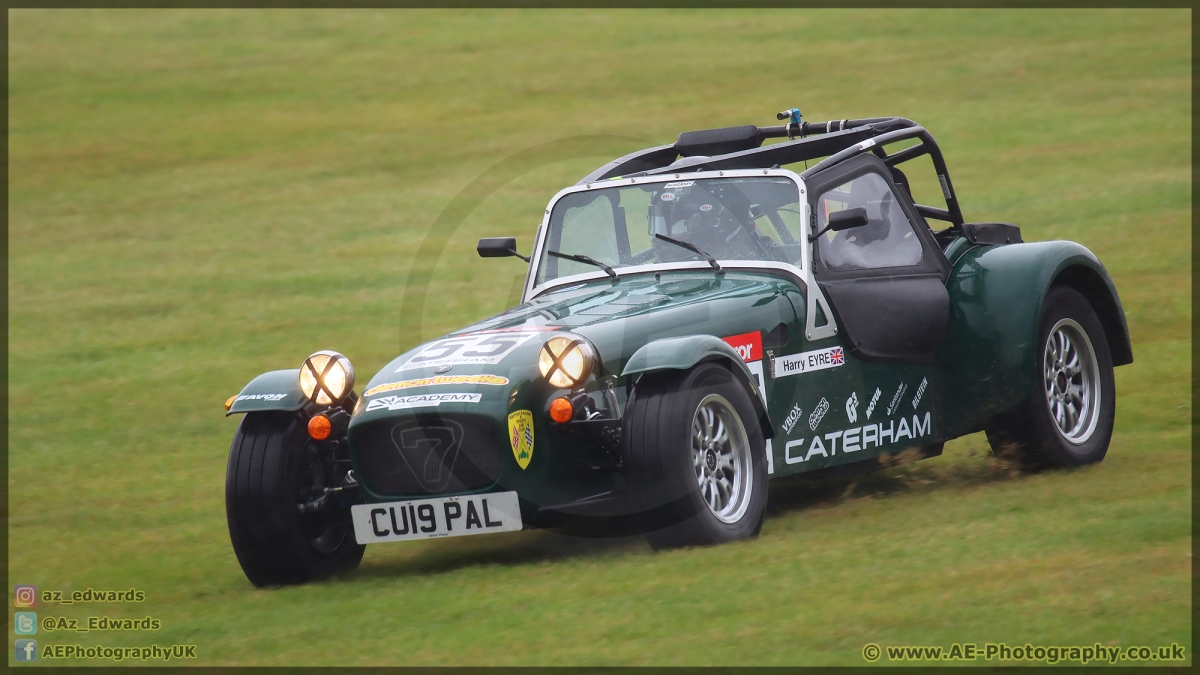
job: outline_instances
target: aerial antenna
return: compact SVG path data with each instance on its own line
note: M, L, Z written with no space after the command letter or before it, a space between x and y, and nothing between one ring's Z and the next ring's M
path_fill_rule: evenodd
M788 123L785 127L789 140L794 140L793 125L803 138L802 113L798 108L793 108L789 110L785 110L777 113L777 120L789 119Z

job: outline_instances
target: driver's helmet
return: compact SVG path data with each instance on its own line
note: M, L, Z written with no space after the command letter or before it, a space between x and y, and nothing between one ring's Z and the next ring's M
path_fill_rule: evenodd
M898 212L900 207L896 203L890 190L883 194L881 199L869 199L865 201L858 201L852 200L852 206L861 206L866 209L868 221L866 225L839 233L842 238L852 245L865 246L870 243L887 239L891 228L891 219L894 215L893 210Z
M706 189L683 181L684 185L670 184L653 196L651 221L653 232L691 243L714 254L737 235L740 224L727 207ZM669 243L654 239L653 244L658 252L660 260L688 260L694 258L693 254Z

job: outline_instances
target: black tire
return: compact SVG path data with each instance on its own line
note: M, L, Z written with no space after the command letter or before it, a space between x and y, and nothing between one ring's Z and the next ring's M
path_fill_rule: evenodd
M688 371L665 371L644 375L637 384L626 413L626 471L628 486L639 520L651 546L657 550L692 545L710 545L758 536L765 515L767 492L765 441L750 398L725 362L705 362ZM729 423L730 449L740 433L736 424L741 424L748 458L738 450L731 450L727 458L742 458L719 466L725 455L706 451L693 455L693 424L703 403L706 410L720 411L721 424ZM732 484L740 484L740 476L744 474L749 485L736 491L730 490L724 518L708 505L714 492L718 472ZM707 492L702 492L701 480L710 480ZM694 462L694 457L703 459L703 465Z
M313 483L314 466L319 462L315 445L308 436L305 419L297 413L260 412L245 414L232 443L226 476L226 511L231 540L237 558L248 579L257 587L303 583L357 568L366 547L356 543L347 508L344 513L300 513L297 506L306 500L305 489Z
M1094 310L1082 294L1070 287L1053 287L1045 298L1036 345L1034 390L1021 404L989 420L985 427L987 438L995 455L1013 460L1023 468L1032 470L1048 466L1076 466L1100 462L1105 456L1112 436L1115 414L1115 388L1111 356L1104 331ZM1064 351L1069 355L1074 348L1081 372L1089 375L1070 375L1071 369L1056 367L1050 343L1052 337L1058 340L1061 333L1072 345ZM1079 406L1068 392L1075 390L1075 381L1080 381L1079 391L1087 391L1092 398L1087 405ZM1073 417L1070 411L1079 407L1079 414Z

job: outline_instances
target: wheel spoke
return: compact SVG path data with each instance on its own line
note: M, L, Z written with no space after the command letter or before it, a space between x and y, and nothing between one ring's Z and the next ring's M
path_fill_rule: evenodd
M714 433L714 413L710 406L705 406L703 409L704 418L703 419L704 436L703 440L706 445L711 444Z
M712 439L714 445L724 448L728 446L729 442L729 437L727 431L726 426L720 418L717 418L716 423L716 430L713 438Z
M718 501L721 507L728 505L732 491L730 483L723 481L717 481L715 485L717 493Z
M718 454L717 469L720 470L732 472L736 470L736 466L732 452L725 453Z

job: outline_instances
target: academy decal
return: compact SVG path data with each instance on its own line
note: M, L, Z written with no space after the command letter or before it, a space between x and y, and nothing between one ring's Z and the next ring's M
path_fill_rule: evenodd
M902 400L904 393L907 389L906 383L901 383L898 389L892 398L887 408L887 415L890 416L897 410Z
M798 404L794 404L791 410L782 425L786 433L790 433L792 429L802 416L802 409Z
M498 363L518 346L538 335L538 331L525 331L521 332L463 335L440 340L427 344L398 368L396 372L418 368L465 364L474 365L489 365Z
M508 421L509 437L514 456L521 469L526 469L530 462L534 448L534 438L533 415L530 410L520 410L509 414Z
M912 405L915 410L917 408L924 392L925 392L927 385L927 379L923 377L923 378L914 397L912 401Z
M794 375L841 366L846 361L842 347L833 347L825 349L778 357L774 359L774 377L780 377Z
M815 430L829 409L829 402L823 397L819 402L812 413L809 418L809 423L810 429Z
M932 429L930 412L925 412L923 419L913 414L910 425L909 418L901 417L897 426L897 419L836 431L813 437L806 451L803 446L805 439L801 438L788 442L785 446L784 460L789 465L811 460L815 456L826 458L833 457L839 449L845 454L895 444L907 439L914 440L930 435ZM793 454L796 448L801 449Z
M286 397L286 394L282 393L278 393L276 394L259 394L239 395L236 399L236 401L252 400L272 401L279 401Z
M695 181L680 181L678 182L672 182L668 183L663 187L666 189L680 189L693 186Z
M443 394L424 394L405 396L388 396L376 399L369 403L366 410L371 411L385 408L392 411L403 409L431 407L439 406L442 402L455 403L478 403L483 395L476 393L447 393Z
M438 376L408 380L375 386L364 392L364 397L386 392L415 387L447 385L475 384L501 386L509 383L508 378L492 375L462 375L458 376Z
M877 387L866 409L866 419L870 419L870 418L881 395L881 390Z
M857 407L859 403L856 392L852 392L845 404L845 408L848 420L852 424L857 421Z

